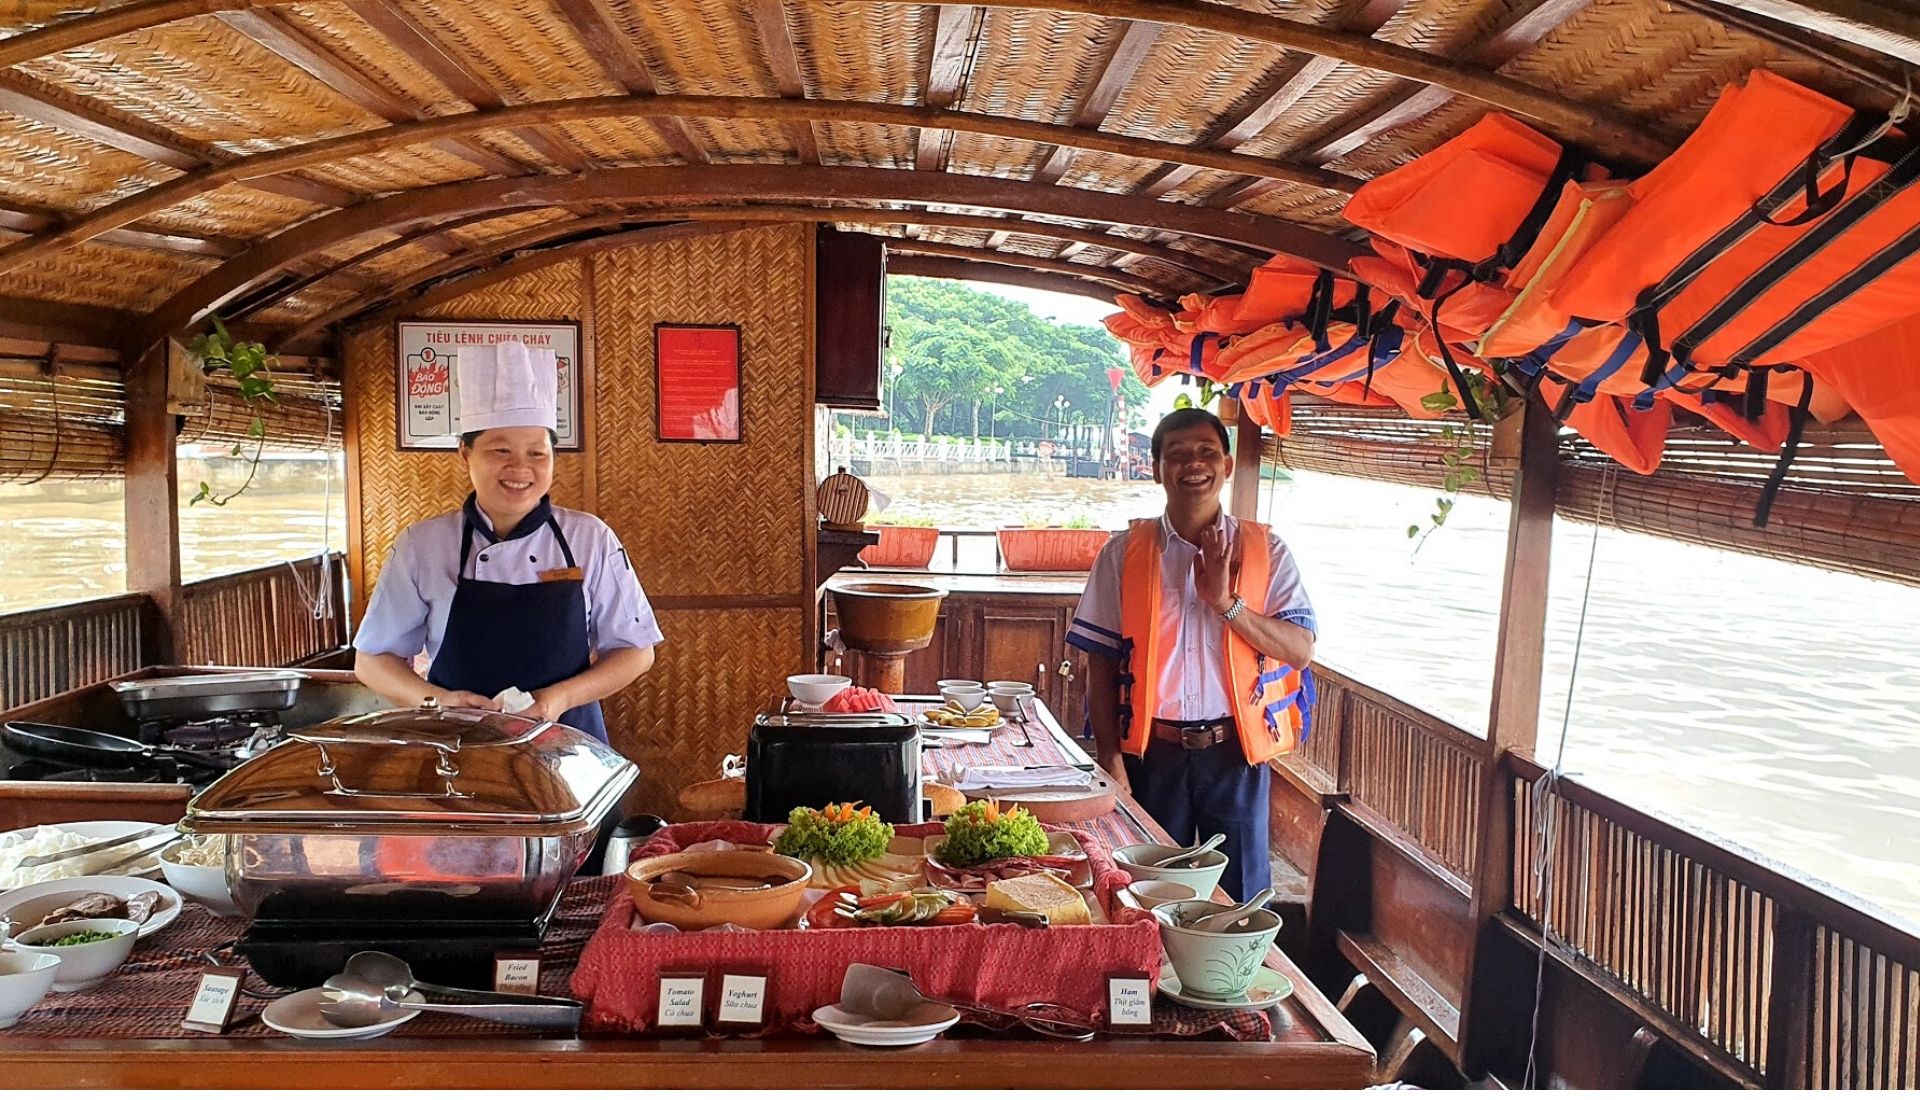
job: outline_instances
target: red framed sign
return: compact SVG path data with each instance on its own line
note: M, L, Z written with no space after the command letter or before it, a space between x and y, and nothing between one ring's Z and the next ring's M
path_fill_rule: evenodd
M741 442L741 328L735 324L706 325L658 323L654 327L657 405L656 424L658 440L665 442Z

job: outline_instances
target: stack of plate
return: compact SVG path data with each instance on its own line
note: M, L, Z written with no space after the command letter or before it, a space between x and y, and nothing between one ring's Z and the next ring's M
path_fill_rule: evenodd
M933 1039L960 1020L960 1013L951 1007L931 1002L922 1002L903 1020L882 1020L849 1011L837 1004L820 1007L811 1016L815 1022L845 1041L859 1045L876 1046L910 1046Z

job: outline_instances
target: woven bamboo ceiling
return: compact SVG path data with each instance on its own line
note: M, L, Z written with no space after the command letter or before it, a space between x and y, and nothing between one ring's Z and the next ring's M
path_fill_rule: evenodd
M1122 289L1165 297L1233 284L1277 251L1336 266L1357 249L1341 208L1357 184L1445 140L1489 110L1505 110L1628 169L1654 162L1701 118L1720 86L1764 65L1859 106L1886 109L1920 52L1920 20L1904 0L1069 0L934 5L843 0L354 0L284 3L237 0L141 0L80 10L65 0L15 0L0 6L0 315L97 334L134 353L218 310L297 344L339 326L390 317L523 269L623 243L774 220L823 220L892 238L894 270L991 278L1103 294Z

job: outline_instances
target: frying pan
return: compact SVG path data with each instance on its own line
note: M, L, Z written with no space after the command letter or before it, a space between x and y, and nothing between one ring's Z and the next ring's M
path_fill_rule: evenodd
M121 736L83 729L42 723L13 721L0 726L0 741L14 751L33 758L77 766L125 768L136 764L171 759L223 773L230 768L229 762L216 757L184 749L155 747Z

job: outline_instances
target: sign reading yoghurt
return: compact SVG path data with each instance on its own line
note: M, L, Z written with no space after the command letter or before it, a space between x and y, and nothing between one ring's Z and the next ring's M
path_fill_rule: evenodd
M580 325L572 322L501 322L438 320L400 321L397 326L397 440L401 450L454 449L460 433L457 359L462 348L518 339L531 347L553 350L559 367L556 391L558 450L582 450L579 359Z

